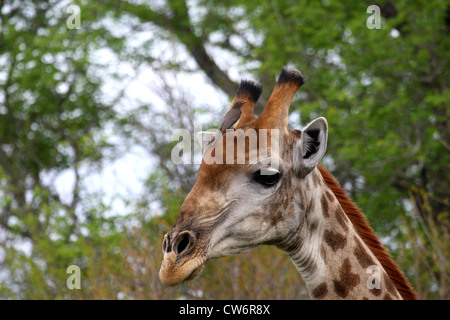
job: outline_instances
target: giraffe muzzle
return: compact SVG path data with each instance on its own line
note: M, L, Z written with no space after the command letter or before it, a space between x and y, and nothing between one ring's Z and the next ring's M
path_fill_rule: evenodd
M170 286L176 285L184 281L193 279L199 274L206 259L204 256L191 255L196 241L196 238L193 232L189 231L183 231L173 236L173 232L166 233L163 243L163 250L164 256L162 265L159 274L161 282L165 285Z

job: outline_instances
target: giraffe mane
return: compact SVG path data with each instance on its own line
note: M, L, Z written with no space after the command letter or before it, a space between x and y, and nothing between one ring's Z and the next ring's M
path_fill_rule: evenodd
M386 271L391 280L404 300L417 300L418 298L414 291L412 289L408 281L402 272L395 263L390 255L383 246L371 227L365 216L351 199L347 195L344 189L339 184L329 171L324 167L319 165L318 168L325 182L330 188L338 200L342 208L350 220L365 243L380 262L383 267Z

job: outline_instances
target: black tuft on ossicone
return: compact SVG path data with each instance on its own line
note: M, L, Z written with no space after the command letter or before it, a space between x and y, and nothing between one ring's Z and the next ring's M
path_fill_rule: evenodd
M279 84L291 82L293 82L300 86L304 85L305 83L305 79L301 72L293 68L285 68L283 67L277 82Z
M236 93L236 97L246 96L249 95L248 99L252 101L252 102L256 102L260 96L262 92L262 88L263 88L262 84L256 82L251 80L241 80L239 87Z

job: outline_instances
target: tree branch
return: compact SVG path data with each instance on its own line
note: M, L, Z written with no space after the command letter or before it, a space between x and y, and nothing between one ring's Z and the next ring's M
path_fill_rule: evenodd
M125 3L123 9L139 18L141 21L152 22L159 27L172 33L185 47L200 68L214 84L230 96L234 96L239 84L230 79L226 72L222 71L206 51L205 44L201 38L196 36L191 26L187 5L185 0L169 0L168 5L173 14L170 17L162 13L158 13L154 11L146 5L133 5ZM255 112L260 113L268 100L261 96L255 107Z

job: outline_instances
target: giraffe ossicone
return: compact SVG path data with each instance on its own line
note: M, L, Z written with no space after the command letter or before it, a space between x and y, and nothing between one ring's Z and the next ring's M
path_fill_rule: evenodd
M301 130L291 130L288 126L289 107L297 90L304 84L304 77L297 69L283 68L273 91L261 115L256 118L253 113L254 104L261 93L262 87L251 80L243 80L231 105L238 100L249 100L242 107L242 114L235 127L239 133L233 136L233 131L226 132L207 148L194 185L181 207L178 219L172 230L165 235L163 246L164 259L159 273L162 284L171 286L196 277L207 260L242 253L263 244L274 245L288 254L306 284L312 299L399 299L416 297L405 278L384 250L362 215L326 169L318 164L326 152L328 136L328 124L324 117L318 118ZM379 271L374 287L374 274L367 271L369 267ZM244 137L241 147L236 146L240 135ZM255 132L254 138L246 137L246 132ZM260 132L265 131L268 139L261 139ZM208 161L209 156L221 161Z

